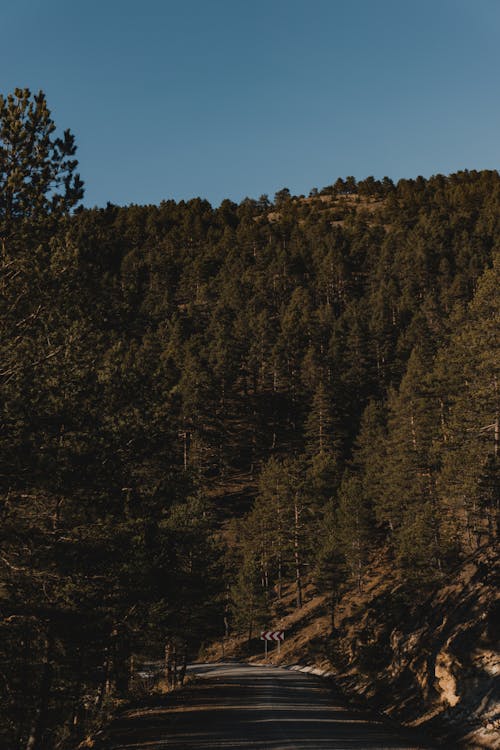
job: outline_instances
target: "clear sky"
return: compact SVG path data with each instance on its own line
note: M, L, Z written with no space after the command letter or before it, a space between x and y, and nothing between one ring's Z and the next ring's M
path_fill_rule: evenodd
M17 86L44 90L58 127L70 127L76 136L81 174L86 184L85 205L156 203L167 198L186 199L199 195L217 204L226 196L233 200L270 194L285 186L297 194L330 184L339 176L410 177L463 170L500 167L500 0L81 0L4 0L0 4L0 90L4 95Z

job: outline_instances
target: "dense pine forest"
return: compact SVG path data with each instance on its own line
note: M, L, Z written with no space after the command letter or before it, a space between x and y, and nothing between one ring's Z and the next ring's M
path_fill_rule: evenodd
M224 200L217 209L201 199L144 206L82 208L83 186L76 173L75 142L69 130L58 138L44 96L19 90L0 101L0 382L1 386L0 481L0 747L33 750L74 747L128 689L132 656L140 653L184 663L204 644L235 631L255 636L273 602L293 585L296 607L302 607L306 582L328 597L334 617L339 591L360 587L373 552L386 548L394 578L414 600L423 599L467 554L499 542L499 401L500 175L495 169L399 180L340 178L306 196L294 196L285 188L271 198Z

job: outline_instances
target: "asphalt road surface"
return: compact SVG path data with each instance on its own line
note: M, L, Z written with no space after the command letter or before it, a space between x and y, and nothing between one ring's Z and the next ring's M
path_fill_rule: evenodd
M378 719L346 705L324 679L280 668L255 666L235 663L191 665L190 670L201 678L172 700L153 708L137 709L116 722L111 733L113 750L200 750L208 748L230 750L334 750L428 749L431 745L421 744L403 731L400 737L397 730Z

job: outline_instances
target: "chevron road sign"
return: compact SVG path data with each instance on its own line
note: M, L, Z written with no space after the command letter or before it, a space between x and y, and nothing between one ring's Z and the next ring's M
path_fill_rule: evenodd
M280 646L284 639L284 631L282 630L275 631L263 630L261 633L261 640L263 640L265 644L265 654L267 657L268 646L268 642L277 642L278 646L278 654L280 651Z
M261 631L261 640L272 641L284 641L284 631Z

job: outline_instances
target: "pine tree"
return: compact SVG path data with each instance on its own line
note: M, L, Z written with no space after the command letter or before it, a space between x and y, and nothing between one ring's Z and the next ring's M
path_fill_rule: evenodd
M372 521L369 507L363 489L363 485L359 477L345 473L339 489L338 498L338 506L336 514L337 537L339 546L343 554L348 568L355 579L357 587L361 590L363 573L368 557Z
M251 641L259 627L265 628L267 624L269 615L268 606L260 576L260 568L258 560L252 554L244 556L242 564L238 572L236 581L231 590L232 609L234 626L237 632L246 632L248 641Z
M338 534L338 529L336 513L336 506L331 502L329 507L324 513L318 547L314 563L313 574L320 593L326 594L330 612L331 632L335 633L335 618L337 605L340 598L342 587L348 579L349 570L346 564L346 560Z
M424 517L431 526L432 545L421 550L422 558L431 568L438 569L441 564L441 527L442 515L436 492L436 483L438 467L433 449L433 442L438 432L439 418L438 400L428 387L428 375L432 365L422 348L418 347L413 350L408 364L408 368L398 393L392 395L389 404L388 434L385 446L385 466L382 491L375 503L375 511L378 521L388 524L397 551L399 541L412 525L419 522L419 514L424 512Z
M75 172L77 161L73 158L76 150L73 135L67 129L61 138L54 136L55 126L42 91L32 97L29 89L17 89L6 97L0 96L0 233L4 250L13 233L25 225L31 234L50 218L58 217L68 212L83 196L83 184Z
M310 410L306 421L305 432L308 452L312 455L335 451L338 453L340 445L340 438L335 418L333 400L322 382L320 382L315 391L313 397Z
M360 428L354 444L353 461L353 467L363 483L363 491L366 497L371 499L372 506L378 502L384 492L383 473L387 458L386 451L387 430L386 426L387 418L387 410L383 402L372 399L365 408L361 419Z
M438 360L439 370L436 374L448 396L445 431L442 440L443 468L439 482L440 497L460 529L460 536L465 537L466 543L474 548L486 538L494 539L498 537L498 501L500 384L498 329L498 286L500 278L500 262L497 254L492 268L485 272L479 283L475 297L446 349Z

